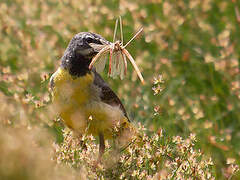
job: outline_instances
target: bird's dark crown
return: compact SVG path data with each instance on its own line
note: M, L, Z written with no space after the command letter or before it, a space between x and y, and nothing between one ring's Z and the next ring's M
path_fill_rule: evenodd
M68 70L71 75L76 76L82 76L90 72L89 68L88 67L92 59L99 51L99 45L103 47L108 44L110 43L104 39L104 38L97 34L89 32L82 32L77 34L73 37L64 53L63 57L61 59L61 65L63 68ZM94 48L97 44L98 48Z

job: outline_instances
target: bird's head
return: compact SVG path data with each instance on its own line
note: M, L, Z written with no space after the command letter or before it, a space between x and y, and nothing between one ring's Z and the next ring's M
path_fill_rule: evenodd
M61 59L61 66L69 71L70 74L76 76L80 76L84 75L90 71L88 67L92 59L101 49L110 44L110 42L106 40L101 36L97 34L89 32L82 32L77 34L73 37L64 53L63 57Z

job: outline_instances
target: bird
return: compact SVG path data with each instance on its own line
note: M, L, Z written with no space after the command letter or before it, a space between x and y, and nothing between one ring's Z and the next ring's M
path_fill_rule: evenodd
M110 42L98 34L90 32L80 32L73 37L69 43L61 59L60 65L56 71L50 78L50 88L52 93L54 108L67 126L74 131L81 134L87 133L99 138L99 152L98 159L100 160L105 150L105 139L111 139L122 136L122 140L126 141L131 136L132 128L130 121L125 108L119 98L104 80L99 73L96 72L95 68L89 70L89 64L91 63L92 59L101 49L110 44ZM119 128L118 133L116 132L116 128Z

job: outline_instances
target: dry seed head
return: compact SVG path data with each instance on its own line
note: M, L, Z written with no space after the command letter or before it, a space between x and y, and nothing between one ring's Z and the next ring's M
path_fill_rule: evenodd
M118 41L114 42L115 41L116 33L117 29L118 19L117 19L115 27L113 41L111 44L107 45L102 49L99 52L92 60L89 66L89 69L92 69L93 66L100 57L109 52L110 53L109 60L109 75L114 78L115 76L120 75L120 77L122 80L125 74L126 74L127 64L126 59L130 59L129 60L132 64L139 78L144 85L144 80L140 71L133 58L130 53L126 50L126 48L130 43L132 41L142 32L143 28L140 29L124 46L123 43L122 28L121 17L119 18L120 22L121 40L122 41ZM119 64L122 62L124 69L123 71L123 67L119 66ZM105 66L105 62L98 62L104 64ZM121 71L125 73L124 74L122 73L121 72Z

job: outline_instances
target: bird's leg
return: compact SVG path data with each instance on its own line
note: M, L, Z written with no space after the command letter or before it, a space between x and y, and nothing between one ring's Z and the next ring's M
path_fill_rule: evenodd
M98 161L101 162L102 155L104 154L105 148L104 135L101 133L99 133L99 152Z

